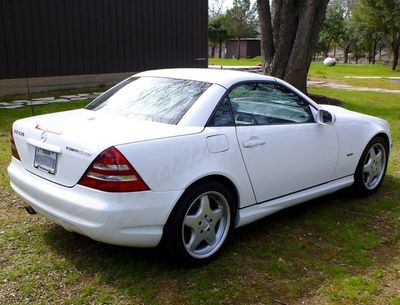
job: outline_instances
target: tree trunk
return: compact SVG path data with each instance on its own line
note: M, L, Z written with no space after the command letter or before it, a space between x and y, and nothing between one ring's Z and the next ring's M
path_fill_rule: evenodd
M397 69L396 68L399 62L399 47L397 47L397 53L394 53L392 65L392 69L393 71Z
M236 55L236 59L240 59L240 39L238 36L237 40L237 44Z
M219 58L222 58L222 40L219 40L219 53L218 51L219 55L218 53Z
M400 41L400 37L394 37L393 41L390 43L393 54L392 70L396 70L396 68L399 62L399 57Z
M272 2L273 12L272 16L273 22L273 33L275 48L275 52L267 73L273 76L284 79L285 77L287 67L296 36L296 29L298 25L298 9L297 1L291 0L276 0Z
M372 62L372 49L373 48L369 49L368 54L368 63L371 64Z
M372 64L375 64L376 63L376 59L378 44L378 37L376 36L374 40L373 51L373 55L372 53L373 57L372 60Z
M212 45L211 48L211 58L214 58L215 56L215 45Z
M269 29L269 24L272 23L272 35L262 38L264 51L263 54L265 61L272 54L266 52L273 52L272 60L266 65L265 73L286 80L300 90L306 92L307 75L319 37L319 33L325 16L326 10L329 0L306 0L302 1L292 0L273 0L268 15L269 0L257 0L261 32L261 36L268 35ZM271 43L271 36L273 39Z
M261 45L261 55L264 60L263 69L264 73L269 70L269 68L273 59L275 48L273 38L272 22L270 6L269 0L257 0L257 7L258 13L260 20L264 20L264 22L260 23Z
M350 45L346 45L344 49L344 63L347 64L348 62L349 57Z
M328 58L331 43L332 41L332 39L330 39L325 50L325 55L324 53L326 59L327 56Z
M309 0L307 1L301 1L299 12L299 22L297 28L296 38L293 47L284 79L300 90L306 93L307 77L308 71L312 60L312 56L319 39L319 35L325 16L326 10L329 0Z

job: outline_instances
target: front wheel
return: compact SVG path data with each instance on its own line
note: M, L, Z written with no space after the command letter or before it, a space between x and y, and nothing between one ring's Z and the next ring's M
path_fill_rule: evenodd
M179 263L188 266L193 266L210 261L220 252L232 229L234 216L234 204L232 196L228 189L222 183L209 181L195 186L187 190L177 204L164 230L164 238L163 242L169 256Z
M384 178L386 172L388 161L388 145L384 138L380 136L375 136L369 143L366 147L359 161L355 175L355 181L354 186L360 195L370 195L378 189L382 182Z

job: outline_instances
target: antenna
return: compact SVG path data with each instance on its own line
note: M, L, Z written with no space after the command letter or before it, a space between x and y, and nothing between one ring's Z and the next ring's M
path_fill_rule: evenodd
M25 79L26 80L27 94L30 99L30 88L28 80L28 79L27 75ZM32 101L33 100L29 99L30 101L30 106L32 114L32 116L35 116L34 110L33 106Z

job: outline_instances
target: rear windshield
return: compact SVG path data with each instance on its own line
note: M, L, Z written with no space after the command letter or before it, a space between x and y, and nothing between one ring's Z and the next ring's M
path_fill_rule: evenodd
M166 78L150 77L132 77L122 82L105 93L96 99L85 108L96 111L102 111L140 120L153 121L171 124L177 124L183 116L199 97L209 88L211 84L197 81Z

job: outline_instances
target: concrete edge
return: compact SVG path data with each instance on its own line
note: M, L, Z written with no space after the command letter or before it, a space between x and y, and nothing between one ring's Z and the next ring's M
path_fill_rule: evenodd
M124 72L122 73L94 74L84 75L60 76L49 77L29 78L7 79L0 80L0 95L25 94L43 92L54 90L73 88L94 87L105 85L109 86L117 83L136 73L137 72Z

